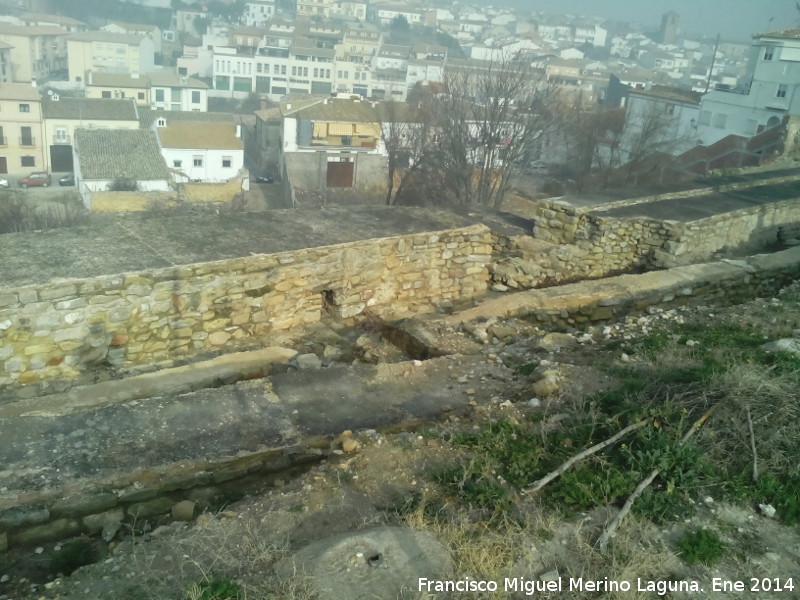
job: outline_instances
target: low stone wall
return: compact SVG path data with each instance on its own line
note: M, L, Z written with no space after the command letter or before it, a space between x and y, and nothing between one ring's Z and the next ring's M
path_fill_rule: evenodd
M800 201L793 199L750 207L689 222L663 221L642 217L620 218L585 212L562 201L557 199L541 201L534 211L536 221L532 237L555 245L544 252L539 248L530 251L531 242L523 236L514 237L506 246L510 251L496 261L491 270L494 282L511 288L524 289L570 282L580 279L605 277L615 274L665 268L702 262L721 252L755 250L775 244L780 238L787 239L800 236Z
M642 311L652 306L667 308L683 304L715 302L728 303L774 293L800 277L800 246L772 254L751 256L746 260L733 260L685 266L635 275L626 275L522 292L486 301L475 307L450 316L445 320L455 323L495 317L522 317L545 328L582 327L617 319L632 312Z
M234 348L238 342L296 330L320 320L324 312L343 319L368 311L385 318L396 318L430 310L443 301L472 297L486 292L493 237L487 227L477 225L460 229L360 241L336 245L88 279L69 280L0 291L0 385L25 384L52 378L71 378L99 366L128 367Z
M661 266L673 266L701 261L718 252L731 249L762 248L779 242L779 237L786 239L800 236L800 200L786 200L713 216L706 219L673 225L670 238L659 251L654 254L654 264Z
M29 546L47 541L63 539L83 534L97 534L109 530L115 532L123 522L133 526L169 513L177 503L186 500L203 503L254 484L263 485L287 470L321 458L330 440L321 437L317 440L309 440L309 445L266 449L234 458L227 458L212 462L183 463L162 469L130 473L94 486L78 481L73 487L47 492L31 492L23 496L0 500L0 553L12 547Z

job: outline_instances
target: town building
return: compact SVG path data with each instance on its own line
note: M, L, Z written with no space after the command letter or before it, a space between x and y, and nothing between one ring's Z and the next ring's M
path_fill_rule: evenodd
M10 174L14 176L21 176L32 171L40 171L49 169L43 131L41 101L37 88L29 83L1 83L0 88L0 114L3 118L0 122L0 174Z

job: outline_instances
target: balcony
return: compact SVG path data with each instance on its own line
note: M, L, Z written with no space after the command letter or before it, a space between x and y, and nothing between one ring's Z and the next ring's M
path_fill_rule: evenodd
M54 135L52 144L62 144L67 145L71 144L71 136L67 135Z
M19 140L19 145L22 147L35 147L36 145L35 138L33 137L20 137Z

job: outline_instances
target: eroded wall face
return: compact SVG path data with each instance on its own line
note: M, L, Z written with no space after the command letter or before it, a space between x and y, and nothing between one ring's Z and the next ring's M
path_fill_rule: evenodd
M431 310L443 301L466 298L486 292L493 242L489 229L481 225L459 229L371 240L150 271L61 282L0 291L0 385L27 383L53 378L71 378L101 366L127 367L233 348L237 343L302 329L328 315L334 318L352 317L367 311L388 320Z

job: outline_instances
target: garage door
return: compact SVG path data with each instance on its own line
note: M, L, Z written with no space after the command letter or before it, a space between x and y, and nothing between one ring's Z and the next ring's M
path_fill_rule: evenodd
M354 162L327 162L327 187L352 187L353 184Z
M50 157L51 171L56 172L69 172L73 171L73 160L72 145L50 145Z

